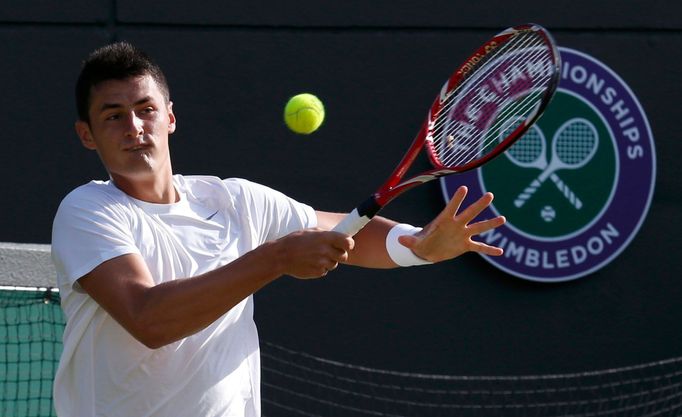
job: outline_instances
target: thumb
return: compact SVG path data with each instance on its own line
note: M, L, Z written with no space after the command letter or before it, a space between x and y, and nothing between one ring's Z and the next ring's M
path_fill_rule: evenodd
M402 235L398 237L398 242L404 246L409 249L414 249L416 246L419 240L416 236L412 235Z

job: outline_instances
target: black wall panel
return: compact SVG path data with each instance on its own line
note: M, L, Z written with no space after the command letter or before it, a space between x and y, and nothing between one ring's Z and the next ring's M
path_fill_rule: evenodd
M0 27L0 107L3 118L0 175L6 179L0 186L0 193L3 197L2 212L0 219L0 240L14 242L49 242L53 215L64 193L83 182L84 176L95 171L101 176L99 162L94 154L82 159L84 152L75 147L77 140L73 128L75 120L74 85L82 59L91 49L106 42L108 35L100 29L51 27L47 28L25 27Z
M4 1L0 10L0 22L28 23L31 22L44 24L57 23L83 24L101 22L105 22L113 18L112 12L112 2L107 0L80 0L58 1L34 0L24 0L20 1Z
M281 2L226 2L218 0L199 2L175 2L171 7L165 2L137 2L133 0L121 0L116 3L118 16L121 22L143 24L222 25L319 27L455 28L493 28L504 27L527 21L537 21L556 28L591 29L643 29L679 29L682 24L679 18L680 5L672 1L660 0L643 3L636 1L580 1L560 0L551 2L532 0L514 3L497 0L474 2L459 2L447 0L372 2L357 0L334 2L299 1L295 3Z

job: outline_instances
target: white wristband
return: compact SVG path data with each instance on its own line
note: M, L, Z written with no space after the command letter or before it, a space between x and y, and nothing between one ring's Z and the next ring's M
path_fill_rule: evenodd
M404 246L398 241L398 237L404 235L413 235L422 230L423 229L407 224L397 224L388 232L386 239L386 249L391 259L398 265L403 267L417 265L431 264L432 262L426 260L415 255L412 250Z

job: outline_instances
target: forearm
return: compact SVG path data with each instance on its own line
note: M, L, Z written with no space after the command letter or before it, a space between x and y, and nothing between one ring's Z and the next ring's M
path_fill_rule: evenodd
M355 243L355 247L349 254L347 264L370 268L393 268L398 266L391 259L386 250L386 237L391 228L397 223L381 216L375 216L367 225L354 236ZM344 218L345 214L323 212L317 211L319 227L330 230L339 222Z
M353 241L342 235L311 229L306 229L292 233L275 241L265 243L228 264L209 272L189 278L177 278L157 285L150 271L141 256L134 254L125 255L106 261L78 281L81 287L134 337L149 347L156 348L180 339L199 331L213 322L251 294L284 274L300 278L316 278L324 275L339 263L347 261L347 253L351 250Z
M214 270L192 278L178 279L147 288L138 300L143 300L133 315L135 318L130 330L132 334L148 346L153 348L162 346L192 335L208 326L246 298L282 275L282 268L277 265L279 256L275 253L278 249L274 243L268 243L226 265Z
M128 254L106 261L78 281L81 287L137 340L151 348L157 348L195 333L206 327L251 294L283 274L282 260L286 255L280 250L283 246L275 241L263 245L229 264L195 277L177 279L156 285L144 260L138 254Z

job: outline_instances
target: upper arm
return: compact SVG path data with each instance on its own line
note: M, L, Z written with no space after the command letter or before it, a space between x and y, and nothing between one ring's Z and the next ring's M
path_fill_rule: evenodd
M155 285L150 272L141 256L137 254L127 254L113 258L102 263L78 280L80 287L129 332L136 338L140 339L139 326L136 321L140 307L144 304L146 291Z

